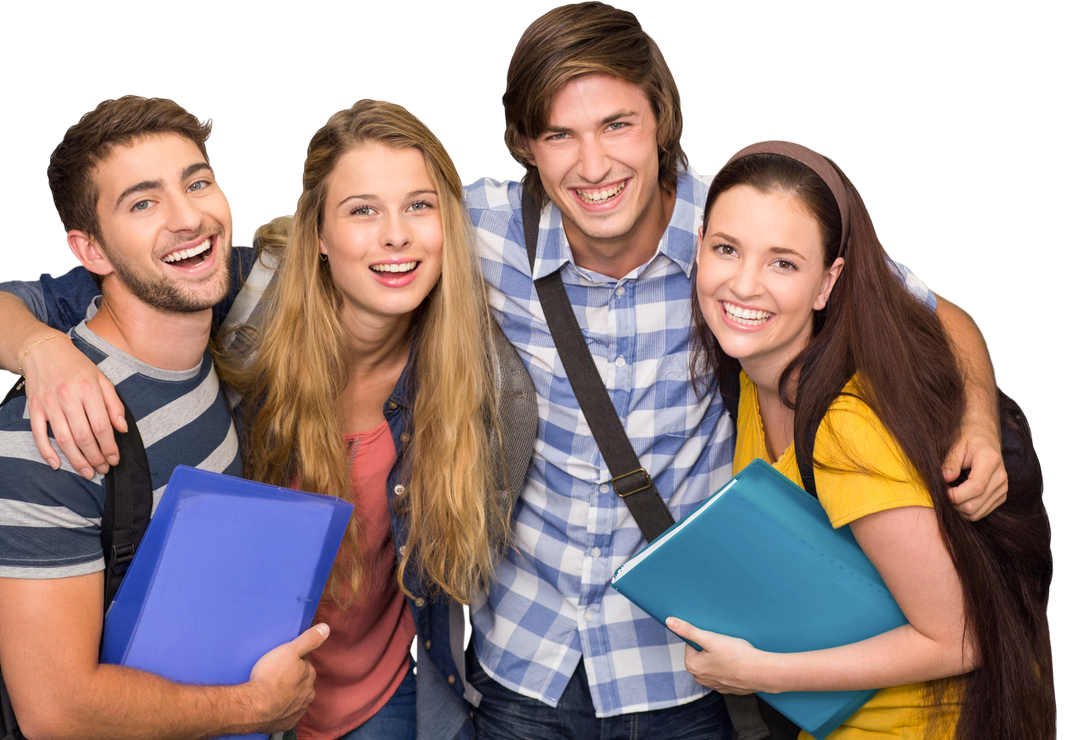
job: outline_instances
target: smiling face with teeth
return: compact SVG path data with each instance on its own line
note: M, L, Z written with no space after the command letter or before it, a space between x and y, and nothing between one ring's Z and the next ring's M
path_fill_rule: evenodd
M393 148L380 143L367 143L342 154L326 182L326 197L319 237L320 251L327 258L333 283L343 297L343 322L354 331L377 324L407 322L440 279L443 242L442 220L439 198L422 153L416 148Z
M812 336L813 312L824 308L844 262L840 257L826 270L819 224L796 197L782 192L763 193L748 185L736 185L716 198L707 223L699 232L696 286L698 301L707 324L727 355L739 359L747 373L753 380L776 379Z
M670 218L674 197L660 188L656 118L644 90L633 84L605 74L590 74L571 79L553 98L548 126L540 136L528 142L531 163L535 165L546 192L562 214L562 223L577 264L619 278L652 257Z
M91 271L102 276L102 289L108 300L113 291L124 291L156 311L167 313L195 313L209 309L225 297L229 286L231 235L231 213L226 199L215 181L213 172L195 142L176 134L154 134L118 146L94 169L100 236L93 236L81 231L71 231L68 238L73 250Z

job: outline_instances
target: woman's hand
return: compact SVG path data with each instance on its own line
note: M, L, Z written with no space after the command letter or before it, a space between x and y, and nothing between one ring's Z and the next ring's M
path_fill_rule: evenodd
M703 650L699 651L687 644L685 650L685 666L699 684L722 693L742 695L769 690L755 678L756 668L766 654L756 649L747 641L698 629L692 625L670 616L666 621L666 626L676 634L701 646Z

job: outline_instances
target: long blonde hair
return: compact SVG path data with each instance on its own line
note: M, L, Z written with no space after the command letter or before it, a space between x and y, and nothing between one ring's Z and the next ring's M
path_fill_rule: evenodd
M310 141L303 174L303 189L294 219L277 219L256 234L261 246L284 247L264 326L257 330L256 355L245 367L233 363L225 379L240 386L254 412L247 425L246 475L255 480L351 499L349 468L339 410L347 379L346 336L338 313L343 300L332 279L328 263L319 260L319 237L327 195L327 181L342 154L374 141L395 149L414 148L422 153L439 198L443 235L442 274L433 289L414 314L412 376L415 401L403 459L405 494L396 498L399 513L409 517L409 534L398 568L398 584L404 591L406 568L416 568L427 584L464 603L488 588L496 558L509 540L509 515L498 506L488 428L494 422L496 398L490 320L472 232L465 213L460 178L445 148L426 126L399 105L363 99L349 109L335 113ZM327 591L336 601L343 585L355 596L362 580L359 547L362 525L353 518Z

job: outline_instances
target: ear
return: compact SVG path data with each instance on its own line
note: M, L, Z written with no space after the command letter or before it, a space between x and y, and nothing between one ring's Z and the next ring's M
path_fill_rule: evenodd
M96 239L81 230L72 230L68 232L67 239L70 249L74 255L85 268L92 273L103 276L114 272L113 267Z
M695 265L700 266L700 260L701 248L703 240L703 225L699 227L697 234L697 239L695 251Z
M824 281L822 288L815 301L813 308L815 310L820 310L824 309L827 303L838 278L842 272L845 259L838 257L833 264L825 274Z
M325 241L322 235L320 233L319 238L319 250L321 255L328 257L328 251L325 245Z

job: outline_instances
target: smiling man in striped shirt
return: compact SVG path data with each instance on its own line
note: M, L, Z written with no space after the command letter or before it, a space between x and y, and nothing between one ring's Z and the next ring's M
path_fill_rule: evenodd
M145 446L156 504L176 464L239 475L241 471L237 435L208 350L212 308L230 289L231 211L208 163L205 146L210 128L170 100L127 97L103 103L70 129L52 156L48 179L73 253L99 283L103 294L69 335L53 332L29 347L49 341L70 342L92 360L128 403ZM104 562L100 532L105 497L101 473L78 473L65 461L54 470L42 461L33 437L25 397L11 400L0 413L0 669L23 734L33 738L190 738L291 728L313 697L314 672L301 658L324 641L328 630L323 624L263 656L246 684L235 686L183 686L141 671L97 663L103 619Z

